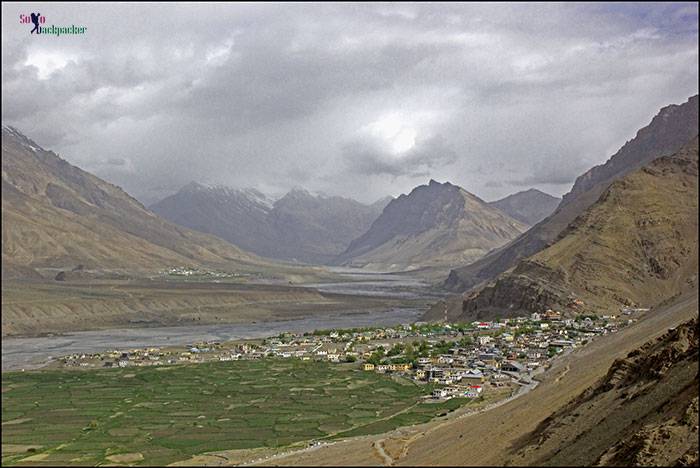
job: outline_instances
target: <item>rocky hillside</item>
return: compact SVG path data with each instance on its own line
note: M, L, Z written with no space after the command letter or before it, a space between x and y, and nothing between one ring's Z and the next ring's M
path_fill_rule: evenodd
M521 222L531 226L536 224L554 212L561 201L561 199L550 195L536 189L528 189L508 196L488 204L504 212L513 218Z
M579 178L571 192L565 196L561 204L554 213L530 229L527 233L500 249L471 264L453 270L444 284L446 288L458 292L466 291L484 282L491 280L501 273L515 266L519 260L531 256L551 244L570 223L596 201L612 182L635 170L658 157L673 154L698 133L698 98L697 94L681 105L673 105L663 108L652 120L650 124L639 131L634 139L628 142L602 166L598 166Z
M573 307L572 299L582 299L585 305L576 307L595 313L614 313L623 305L649 307L697 283L698 256L698 136L674 155L660 158L615 182L603 193L598 201L565 229L554 244L519 263L514 269L499 276L496 281L470 294L463 302L461 319L542 311L548 307L564 309Z
M270 258L320 264L328 263L347 248L351 241L365 232L382 211L388 200L381 200L369 206L347 198L316 195L301 189L294 189L275 202L254 189L233 189L225 187L208 187L192 182L178 192L151 206L151 210L163 217L182 226L218 236L245 250Z
M524 456L530 465L577 466L698 466L698 321L696 317L670 330L664 335L614 362L605 377L539 424L535 431L519 443L513 463L518 465Z
M3 279L15 277L39 277L37 271L44 269L91 269L107 271L148 271L173 266L218 266L230 269L249 268L262 263L257 257L246 253L223 240L174 225L153 214L122 190L70 164L51 151L45 150L14 128L2 126L2 267Z
M527 229L526 225L514 219L463 189L447 182L442 184L432 180L426 185L422 185L390 202L367 232L352 242L348 248L339 258L338 263L382 270L403 270L423 268L446 268L455 263L472 261L482 256L487 252L508 242Z

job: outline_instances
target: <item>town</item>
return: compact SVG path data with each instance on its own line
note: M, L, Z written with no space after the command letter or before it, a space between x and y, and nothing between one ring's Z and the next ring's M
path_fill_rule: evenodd
M428 398L443 400L455 397L477 398L490 389L530 385L533 376L547 368L554 357L584 345L597 336L612 333L637 320L634 316L646 310L625 308L617 315L578 315L574 318L562 318L561 314L550 309L541 314L486 322L477 321L466 324L448 324L419 322L390 327L320 330L304 333L284 333L272 338L225 343L217 342L194 343L179 347L133 349L126 351L115 350L103 353L69 355L52 361L53 366L78 368L179 365L207 362L265 359L293 359L322 361L358 365L363 371L398 375L421 384L432 384Z
M175 267L165 270L160 271L157 277L187 277L210 278L239 278L252 276L244 273L233 273L203 269L182 267Z

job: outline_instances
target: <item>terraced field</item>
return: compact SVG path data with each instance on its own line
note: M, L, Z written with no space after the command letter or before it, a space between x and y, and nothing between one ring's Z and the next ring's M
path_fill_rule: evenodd
M432 389L408 381L361 371L357 366L287 360L262 360L151 368L133 368L87 371L46 371L2 374L2 465L36 465L122 463L157 465L186 459L193 455L212 451L285 446L296 442L383 432L404 425L425 422L458 406L464 401L455 400L442 404L420 403L420 397Z

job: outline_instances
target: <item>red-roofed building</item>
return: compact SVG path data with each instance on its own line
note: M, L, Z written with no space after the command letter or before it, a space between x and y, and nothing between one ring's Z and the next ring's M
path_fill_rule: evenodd
M480 396L483 390L482 386L478 385L469 385L468 389L464 392L464 396L468 398L476 398Z

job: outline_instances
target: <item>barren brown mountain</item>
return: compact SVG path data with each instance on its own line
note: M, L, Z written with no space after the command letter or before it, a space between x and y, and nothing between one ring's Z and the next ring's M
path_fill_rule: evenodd
M613 183L601 196L599 200L565 229L554 244L525 260L521 260L513 270L503 274L493 283L472 293L465 299L459 319L468 320L496 315L502 316L544 311L548 307L600 313L616 313L621 306L649 307L696 284L698 266L698 142L697 136L673 156L663 157ZM583 304L575 304L573 300L582 300Z
M38 271L65 269L71 270L81 265L83 269L109 271L150 271L171 266L217 266L232 270L249 270L263 261L218 238L189 230L166 221L147 210L137 201L122 190L70 164L51 151L45 150L14 128L3 126L2 135L2 278L36 276Z
M561 201L561 199L550 195L536 189L530 189L513 194L501 199L489 203L489 205L499 209L515 219L531 226L536 224L544 219L553 212Z
M696 94L683 104L664 107L652 120L650 124L642 129L602 166L595 167L579 178L569 194L565 195L560 205L554 213L508 244L471 264L452 270L444 285L455 292L464 292L479 284L491 280L501 273L515 266L519 260L533 255L552 243L562 231L579 215L596 201L607 187L614 181L661 156L673 154L698 133L698 98Z
M431 180L429 184L416 187L407 195L402 195L391 201L367 232L352 242L346 251L338 259L338 263L380 270L407 270L423 268L434 268L445 269L457 262L464 262L477 259L489 251L504 244L526 230L527 226L488 204L476 196L449 182L441 183Z

